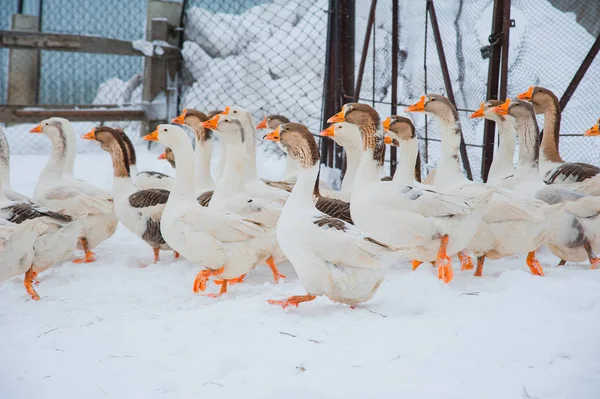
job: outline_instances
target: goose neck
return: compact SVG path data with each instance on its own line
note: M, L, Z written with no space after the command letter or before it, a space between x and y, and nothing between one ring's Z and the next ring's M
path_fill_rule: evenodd
M215 190L214 196L219 197L226 197L239 192L244 188L244 176L246 148L243 143L228 142L226 160L223 174Z
M360 196L360 192L364 191L366 187L374 182L379 180L379 175L381 167L379 162L371 148L366 148L363 152L360 163L355 176L355 183L352 188L352 198L356 197L357 193Z
M244 130L243 134L245 138L245 143L246 151L245 158L246 160L245 171L244 173L246 181L257 179L258 177L256 161L256 132L254 126L250 123L245 121L242 123L242 127ZM229 142L228 145L232 145Z
M306 209L314 208L314 200L313 196L315 184L318 184L317 180L319 173L319 163L317 162L316 164L307 168L303 167L298 168L297 180L287 201L286 206L290 203L290 206L299 207Z
M493 158L488 177L488 182L494 183L510 174L514 169L513 158L516 146L516 132L514 126L513 126L507 122L497 122L499 133L499 145L496 153Z
M354 146L346 146L344 148L346 155L346 172L345 172L341 187L341 193L351 193L355 180L357 171L359 166L361 162L361 149Z
M49 159L44 168L40 177L44 179L52 178L57 179L61 178L64 172L66 159L67 145L64 135L56 138L51 138L51 142L52 148L51 153Z
M558 104L554 104L547 108L544 113L544 132L541 144L541 151L546 161L551 162L556 162L560 163L564 162L559 153L559 140L561 116Z
M197 192L205 192L214 189L215 184L211 175L210 168L213 149L213 144L211 140L199 140L196 138L194 155L195 153L195 158L194 187Z
M455 120L451 120L439 119L440 124L441 142L441 153L434 184L438 187L455 182L456 181L465 179L460 164L459 149L461 138L461 130L460 123Z
M193 182L194 184L194 156L191 144L183 132L180 134L184 137L178 137L170 146L177 161L176 168L175 180L169 197L169 201L174 200L186 200L195 201Z
M517 171L519 175L527 174L536 175L536 177L538 172L539 150L539 140L538 142L539 131L534 116L530 120L518 122L517 130L519 141L519 159L517 167Z
M400 140L400 144L398 147L398 159L397 168L392 181L405 185L410 185L414 183L414 173L416 161L418 154L418 142L416 138L408 140Z

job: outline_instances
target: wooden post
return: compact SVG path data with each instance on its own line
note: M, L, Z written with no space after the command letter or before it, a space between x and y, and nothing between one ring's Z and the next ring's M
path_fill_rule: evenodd
M145 57L144 68L144 80L142 94L143 106L149 117L147 124L142 124L141 134L147 134L149 130L154 130L157 125L166 122L177 113L177 91L176 82L180 59L170 61L164 58ZM170 1L154 0L149 0L147 12L146 40L150 42L163 42L175 47L179 47L180 31L173 28L179 27L183 4ZM153 106L153 102L161 92L165 95L166 106Z
M29 106L37 103L37 91L39 75L38 63L39 51L26 49L9 49L9 66L8 77L7 100L7 105L25 105ZM13 14L11 29L17 31L26 31L39 32L39 18L35 16L19 14Z

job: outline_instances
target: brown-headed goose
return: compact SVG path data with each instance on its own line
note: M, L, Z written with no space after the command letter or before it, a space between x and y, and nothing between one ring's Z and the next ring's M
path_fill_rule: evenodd
M545 181L551 184L556 183L579 183L596 176L600 173L600 168L590 164L565 162L560 155L559 150L561 111L559 101L555 94L551 90L537 86L531 86L526 92L522 93L516 97L520 100L526 100L532 103L535 113L544 115L543 137L541 142L540 153L540 162L539 171Z
M171 149L167 147L163 153L157 158L160 160L167 160L173 169L177 168L176 167L175 159L173 153L172 149Z
M502 104L492 108L493 112L503 116L509 120L498 126L500 130L512 129L516 131L519 141L519 162L514 174L504 179L501 184L523 195L535 197L553 205L555 209L547 218L548 224L545 233L545 243L555 255L561 259L561 265L567 261L578 262L589 260L594 269L600 262L594 253L594 248L600 248L600 197L588 196L566 188L558 184L546 185L538 172L539 156L539 130L532 105L527 102L519 100L508 100Z
M110 154L113 167L113 193L115 204L115 211L119 220L124 226L146 242L154 251L154 263L158 262L160 250L171 250L161 235L160 226L160 221L164 208L169 196L169 190L155 188L143 189L136 186L131 177L128 160L127 146L120 132L106 126L98 126L81 138L98 141L103 149ZM175 253L176 259L179 254Z
M284 175L282 181L269 181L262 179L269 185L291 192L291 191L296 180L297 169L296 164L293 159L290 158L286 152L285 148L277 141L277 146L284 152L286 160L286 165ZM282 115L276 114L265 116L261 122L256 125L256 129L267 129L271 131L277 128L281 124L291 122L288 118Z
M275 131L265 136L265 139L281 143L286 149L289 156L298 163L297 181L285 205L277 226L277 237L282 249L294 267L307 294L290 297L284 300L269 300L269 303L286 307L313 300L319 295L325 295L333 301L353 306L367 301L375 294L382 282L389 265L406 252L390 247L364 234L356 227L337 218L326 215L315 208L313 200L313 188L318 185L318 177L320 169L320 157L317 143L305 125L294 123L284 123L277 127Z
M126 147L130 173L136 185L137 186L143 189L150 189L154 188L168 190L170 189L174 181L172 177L164 173L153 171L147 171L137 172L137 156L132 142L123 129L119 128L112 128L116 133L120 134L123 141Z
M488 203L493 191L483 191L476 196L445 195L437 192L380 180L380 160L385 149L384 134L380 117L376 110L367 104L350 103L344 105L341 111L329 119L328 123L347 122L357 125L360 129L363 143L363 153L352 192L351 211L354 222L360 230L377 240L392 245L411 245L410 254L412 258L422 262L435 260L438 267L438 277L446 283L451 281L453 274L449 255L453 255L466 248L481 219L478 209Z
M112 195L107 191L73 177L65 173L65 166L69 154L75 151L72 145L74 141L74 133L71 127L59 118L51 118L43 121L31 130L32 133L42 133L50 139L52 146L52 150L49 160L41 173L34 191L33 197L34 201L52 210L59 211L74 218L78 218L85 215L82 234L79 239L78 248L83 249L85 253L85 258L73 260L77 263L92 262L96 259L91 250L113 235L117 227L118 220L115 214Z

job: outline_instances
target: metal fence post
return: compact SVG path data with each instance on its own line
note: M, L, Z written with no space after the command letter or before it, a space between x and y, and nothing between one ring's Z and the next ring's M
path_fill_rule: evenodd
M495 141L495 122L485 119L484 124L484 138L482 152L481 178L486 183L493 158ZM494 99L498 99L499 78L500 70L500 64L502 53L502 49L499 44L492 45L492 51L489 62L486 100ZM503 4L504 0L494 0L493 18L492 25L492 31L490 37L491 45L502 33L504 20L503 15L504 11Z
M31 105L37 103L37 95L39 76L39 64L38 60L40 56L39 50L33 49L9 49L9 60L7 94L7 105ZM39 18L35 16L19 14L13 14L11 29L17 31L24 31L39 32Z
M561 112L565 108L579 84L581 81L600 50L600 35L599 35L590 49L588 53L582 62L579 68L572 79L567 88L561 97L559 103Z
M443 77L448 99L456 106L456 103L450 78L442 41L434 5L433 0L427 0L427 9L429 12L433 32ZM461 130L460 152L464 168L469 179L472 180L472 174L470 164L463 135Z

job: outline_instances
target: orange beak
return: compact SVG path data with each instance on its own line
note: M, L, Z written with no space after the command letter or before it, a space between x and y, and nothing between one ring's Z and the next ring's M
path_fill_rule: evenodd
M345 122L345 118L344 111L342 108L342 111L338 112L338 113L331 117L327 120L327 123L334 123Z
M276 127L278 128L274 131L264 136L263 139L271 141L280 141L280 127Z
M225 115L229 115L230 109L230 108L228 105L221 114Z
M163 153L159 155L157 159L159 160L163 160L167 159L166 156L166 152L163 152Z
M82 139L91 140L95 140L95 129L91 129L93 130L89 132L83 136L82 135Z
M484 102L482 102L478 110L477 110L469 116L471 117L469 118L481 118L485 116L484 107Z
M185 118L187 110L188 109L184 108L181 114L171 120L172 123L177 124L185 124Z
M533 93L534 88L532 85L526 92L522 93L517 96L518 99L523 100L531 101Z
M258 124L256 125L256 129L263 129L267 128L267 120L266 116L265 116L262 121Z
M38 125L31 129L30 132L33 133L42 133L42 126L43 125L39 124Z
M152 141L158 141L158 129L156 129L156 130L147 135L143 137L143 140Z
M219 118L219 114L218 114L214 116L214 117L207 121L201 123L201 127L202 125L204 128L216 130L218 125ZM228 108L227 106L226 111Z
M384 135L384 143L388 145L391 145L393 142L392 138L386 135L385 137Z
M391 118L388 116L382 123L384 130L390 130L391 122ZM391 139L390 138L390 143L386 142L386 144L390 144L391 143ZM384 140L386 140L388 139L387 135Z
M493 112L500 115L508 115L508 110L510 103L510 99L507 99L504 103L498 106L492 108L492 112Z
M406 109L407 112L424 112L425 110L425 96L421 96L420 100L416 103L412 105L407 108Z
M600 134L600 122L598 123L584 133L584 136L599 136Z
M334 131L334 125L331 125L319 133L321 136L328 137L333 137L335 136Z

